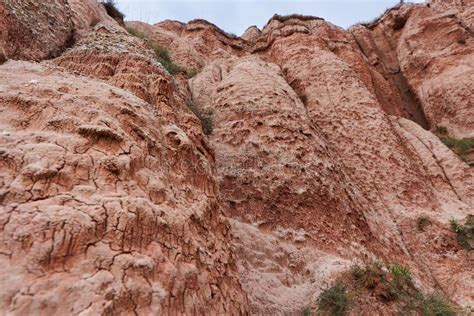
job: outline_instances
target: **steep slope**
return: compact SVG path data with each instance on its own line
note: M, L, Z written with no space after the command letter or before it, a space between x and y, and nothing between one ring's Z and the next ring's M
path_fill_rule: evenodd
M454 135L460 137L473 137L473 87L472 78L474 74L473 49L473 32L469 27L469 20L462 14L456 16L455 12L473 12L472 5L464 5L456 9L446 3L441 7L440 2L435 2L429 7L423 5L417 6L403 6L394 8L369 28L361 26L356 27L351 30L364 53L368 58L379 62L378 70L384 75L398 82L398 86L402 91L406 91L407 97L415 93L416 97L413 104L415 120L420 122L421 113L426 115L427 125L433 129L439 126L444 126ZM418 105L421 107L416 115Z
M314 16L273 16L262 30L251 26L241 38L227 33L207 21L164 21L154 25L128 21L128 32L107 15L103 7L93 1L48 1L40 4L25 0L0 2L0 16L5 17L0 47L6 62L0 65L0 205L0 277L4 285L0 291L0 311L10 314L128 314L291 315L317 309L317 298L333 281L344 276L354 262L380 261L408 266L420 293L438 293L461 310L474 306L472 274L472 250L462 248L450 226L450 220L462 221L474 211L474 171L431 132L444 126L452 137L474 137L472 94L474 55L471 29L473 6L461 0L433 1L426 5L402 5L389 10L373 24L342 29ZM395 314L400 306L377 295L358 299L352 312L362 314ZM159 55L168 52L179 67L171 74ZM28 18L37 12L49 12L34 21ZM38 63L6 59L49 60ZM47 27L52 19L56 28Z
M71 75L46 66L10 61L2 67L1 72L2 129L2 232L1 237L2 295L1 310L15 314L48 313L154 313L228 313L245 309L245 298L233 273L233 259L228 242L228 225L221 212L216 193L211 155L197 143L193 142L174 122L160 115L159 109L123 91L103 83ZM29 94L18 94L18 89L25 89Z
M0 47L2 47L3 53L7 58L29 60L42 60L57 57L67 48L73 45L78 38L100 22L110 22L114 21L106 13L102 5L93 0L47 0L39 2L32 0L13 1L9 0L1 0L0 5L0 30Z
M107 21L94 27L72 50L54 62L70 69L58 68L54 64L8 61L0 68L1 188L1 290L0 311L10 314L169 314L244 314L247 308L246 297L237 279L234 255L230 247L229 225L223 214L215 181L214 155L202 135L199 121L185 106L173 79L152 57L151 52L112 21ZM90 76L110 80L111 85L102 80L78 76L79 71ZM79 57L83 68L77 68L74 63ZM61 19L63 13L51 12ZM143 71L148 75L134 78Z
M447 226L451 218L462 219L473 211L474 185L472 168L460 160L433 135L423 129L432 126L433 108L426 107L419 92L412 87L409 72L415 73L413 67L402 73L398 54L388 50L395 41L408 42L403 36L425 32L416 25L437 15L424 6L405 6L389 11L381 20L393 31L381 32L376 39L369 38L371 45L380 45L376 55L370 56L356 28L347 32L317 18L301 16L273 17L261 32L248 36L245 52L227 50L228 56L217 54L222 48L211 45L198 54L187 57L174 50L185 37L188 44L205 40L210 36L204 29L192 34L167 28L168 42L162 41L162 33L168 22L150 26L132 24L169 48L176 60L185 65L205 53L203 60L214 59L189 83L194 103L200 111L213 114L215 132L209 137L216 152L216 164L221 193L227 204L227 214L238 220L233 222L243 286L250 294L252 311L256 313L294 312L303 310L302 301L312 302L330 274L307 268L309 258L302 258L298 268L288 261L275 258L263 240L276 238L294 245L324 252L329 259L328 270L339 271L345 260L375 258L409 265L425 289L440 291L464 306L472 304L472 283L469 277L469 259L453 240L446 248L416 242L421 238L416 226L416 219L425 215L436 222L438 238L454 240ZM455 102L458 119L470 119L465 110L472 110L466 102ZM269 269L277 275L284 273L292 277L266 284ZM472 59L472 54L466 54L449 63L458 68ZM250 241L245 234L262 234ZM377 31L360 27L363 34ZM441 24L438 33L452 26ZM239 222L253 224L257 230ZM464 93L473 93L469 85ZM254 262L251 254L261 259ZM461 79L469 81L469 73Z

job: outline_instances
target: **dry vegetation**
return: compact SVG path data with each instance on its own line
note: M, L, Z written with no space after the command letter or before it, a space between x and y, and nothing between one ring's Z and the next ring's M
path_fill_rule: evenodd
M186 102L187 107L200 119L202 128L204 134L208 135L212 134L213 130L213 119L212 115L213 115L212 111L207 111L207 112L197 109L193 102L191 101L187 101L189 102Z
M443 126L437 126L434 131L434 132L440 139L443 143L459 156L463 161L468 162L471 160L470 157L474 152L474 138L464 138L460 139L450 136L447 128Z
M174 63L167 49L159 45L155 42L149 39L144 33L137 29L133 27L128 26L126 29L131 35L144 40L149 48L155 53L156 58L167 71L173 76L183 71L189 79L190 73L194 70L186 70L178 64Z
M402 315L425 315L448 316L456 315L456 309L440 295L434 293L428 294L424 294L415 287L410 270L406 267L396 264L392 264L386 265L379 262L372 262L364 265L355 264L332 285L322 292L319 297L317 302L319 314L340 316L345 315L352 311L357 314L358 311L364 310L364 304L367 304L366 298L375 298L376 304L380 304L393 311ZM305 310L303 314L310 315L310 311Z
M416 223L418 230L423 231L427 226L431 224L431 221L429 217L424 215L417 218Z
M115 1L116 0L102 0L104 1L100 1L103 5L106 10L108 15L117 21L120 25L124 26L124 21L125 15L119 10Z
M451 220L450 225L451 223L451 229L456 233L458 244L468 251L474 250L474 215L469 215L466 219L465 223L461 224L455 220Z

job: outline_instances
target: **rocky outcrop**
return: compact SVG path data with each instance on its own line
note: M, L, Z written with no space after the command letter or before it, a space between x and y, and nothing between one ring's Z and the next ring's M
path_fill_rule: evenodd
M58 56L66 49L72 46L78 38L100 22L113 21L107 15L102 5L93 0L47 0L43 1L25 0L18 1L10 0L1 0L0 5L0 27L2 31L0 37L0 47L4 50L7 57L11 59L36 60L50 59Z
M247 308L246 297L238 281L234 256L230 246L229 224L223 214L214 174L214 154L203 138L199 121L185 105L174 80L154 58L151 51L140 41L132 38L112 21L98 24L71 49L54 61L61 69L50 63L37 64L9 61L0 69L1 129L1 239L2 285L0 308L4 312L21 315L34 313L63 314L244 314Z
M464 28L468 28L472 31L474 27L474 9L472 5L469 1L463 0L426 0L428 6L441 13L444 12L449 11L450 14L455 14L459 19L459 24L463 26Z
M457 137L472 137L473 125L472 81L473 71L473 33L466 21L456 15L453 10L441 10L439 3L434 1L429 8L425 5L413 6L402 6L394 8L368 29L361 26L356 27L351 30L365 55L370 59L379 62L378 68L379 72L395 81L399 89L407 98L407 106L413 108L412 112L416 121L421 123L425 115L427 124L420 124L434 129L438 126L446 127ZM465 5L466 10L461 12L472 12L472 6ZM459 6L457 10L462 10L463 6ZM447 8L448 2L443 5Z
M473 136L472 76L473 44L470 29L472 6L462 1L431 1L428 5L402 5L391 9L375 22L345 30L314 16L273 16L262 30L252 26L240 37L225 32L207 21L166 21L153 25L129 21L130 34L93 1L68 1L37 4L24 0L0 3L0 16L5 16L0 49L0 101L0 264L0 310L8 314L139 314L190 315L299 314L306 308L317 309L317 296L355 262L377 260L409 266L418 289L425 293L438 292L461 309L474 305L474 285L471 279L472 253L461 247L449 226L452 219L461 221L474 211L474 169L460 159L431 132L438 126L446 127L452 136ZM355 310L363 314L396 312L396 306L374 298ZM164 47L180 69L174 76L159 61ZM42 30L41 35L23 43L30 31ZM34 21L26 17L46 10L50 13ZM420 229L418 219L429 218L429 225ZM57 28L48 28L49 17L54 17ZM47 60L37 63L10 59ZM68 42L66 34L74 34L74 42Z
M217 56L190 83L193 101L203 112L213 112L214 132L209 139L215 149L218 179L228 215L238 220L233 227L245 227L240 222L253 224L261 235L258 239L276 238L296 245L303 245L329 253L340 261L378 257L384 260L403 262L413 269L423 287L445 293L464 306L471 304L471 282L467 280L468 260L462 253L446 263L446 249L458 247L451 241L436 252L416 242L420 237L415 224L416 218L426 214L438 223L438 237L447 240L451 238L447 228L450 218L463 218L472 211L474 186L472 169L461 161L432 134L423 130L438 124L433 121L434 109L427 106L424 96L413 87L415 68L404 64L396 47L408 42L403 36L420 30L410 29L411 23L426 23L423 12L430 9L423 6L404 6L391 10L372 27L354 27L349 33L318 18L301 16L273 17L259 35L245 36L249 47L245 54L235 53L228 57ZM301 273L275 258L254 262L243 249L256 249L255 242L239 236L243 233L241 228L236 229L241 282L251 293L251 308L254 313L271 313L281 309L290 312L301 311L304 306L290 303L291 308L278 303L295 295L309 301L323 288L309 285L301 287ZM286 283L280 281L272 283L272 291L260 284L268 278L268 268L273 265L275 276L284 271L291 276ZM471 110L468 103L456 102L458 117L468 119L463 109ZM304 236L298 242L287 236ZM167 43L172 52L175 41ZM420 38L413 42L428 45ZM464 62L459 57L453 67ZM463 93L473 93L468 85ZM159 34L161 25L153 28ZM469 81L469 74L462 79Z
M165 21L152 26L139 22L132 22L127 24L153 39L158 44L168 48L173 59L179 64L189 69L200 69L207 64L215 59L222 58L227 58L234 55L241 56L248 50L248 46L245 40L236 36L223 31L213 24L206 21L198 19L185 24L174 21Z
M0 45L6 53L8 58L29 59L35 59L37 60L49 58L59 55L61 51L67 44L71 42L74 36L74 26L72 22L70 9L65 0L53 1L47 1L47 5L41 5L35 4L35 1L0 1L1 35Z
M2 229L1 240L2 280L1 309L13 314L48 313L166 313L236 313L245 311L245 298L233 273L233 257L229 250L229 228L220 208L213 173L212 154L194 142L173 122L162 116L159 108L149 104L126 92L103 83L65 73L50 67L10 61L2 67L1 103L2 107ZM27 88L28 94L18 94L18 87Z
M247 41L253 41L258 38L261 34L261 31L255 26L251 26L246 30L242 36L243 39Z

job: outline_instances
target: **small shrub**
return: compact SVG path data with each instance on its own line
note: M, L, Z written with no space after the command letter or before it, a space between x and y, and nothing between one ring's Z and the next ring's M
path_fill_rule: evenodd
M474 215L469 215L466 220L464 225L453 219L450 221L451 229L456 233L457 241L462 247L468 251L474 250Z
M405 305L402 309L402 314L413 312L417 312L418 315L429 316L453 316L457 315L456 310L442 297L436 294L429 294L425 296L420 293L417 293L407 300Z
M411 272L407 267L397 264L389 265L388 269L390 273L390 279L391 279L388 283L388 289L389 295L386 296L396 300L398 299L402 299L406 296L410 296L414 289Z
M172 75L176 75L178 73L183 71L182 67L174 63L171 58L168 50L165 48L152 41L148 41L147 36L143 33L135 28L130 26L126 28L131 35L141 39L145 40L148 47L153 50L157 61Z
M101 1L102 4L106 10L107 14L114 19L121 25L124 25L124 20L125 16L117 7L115 0L104 0L106 1Z
M457 139L453 137L445 136L446 137L441 137L442 142L447 146L450 148L455 148L453 149L460 151L458 152L463 152L469 150L469 149L474 147L474 138L469 138Z
M307 96L303 94L297 96L299 97L299 98L303 104L306 104L307 100Z
M467 161L469 160L467 155L469 151L474 150L474 138L466 138L458 139L450 136L447 128L443 126L437 126L434 130L434 134L436 134L445 145L458 155L459 155L462 160Z
M456 233L460 232L462 230L462 226L457 220L453 219L451 219L450 222L450 226L452 231Z
M474 138L469 138L457 139L453 137L447 136L441 136L440 139L443 143L461 157L461 159L466 160L467 160L467 157L465 156L469 150L474 149Z
M385 270L383 264L379 262L373 262L363 266L356 264L351 267L351 273L355 288L364 288L368 290L376 292L378 297L386 301L390 301L397 300L403 297L406 293L411 291L412 283L411 273L409 269L397 264L388 265Z
M381 279L384 273L382 269L383 265L378 262L373 262L363 266L356 264L351 267L351 271L352 277L358 287L362 287L368 289L373 289Z
M321 20L322 20L322 18L314 16L297 14L284 15L274 14L267 23L267 26L272 20L278 21L283 23L292 19L297 19L302 21Z
M172 61L168 51L167 49L160 46L155 43L151 43L150 45L153 50L155 54L157 59L163 66L171 75L175 75L183 70L180 66L176 64Z
M192 78L198 74L198 70L196 69L190 69L192 70L187 70L186 73L187 79L191 79Z
M425 227L429 225L431 222L428 216L421 216L416 219L416 223L418 230L423 231Z
M171 59L171 58L167 49L155 44L151 44L153 45L153 49L157 58L164 60L166 60L170 61Z
M145 39L146 37L146 35L137 29L133 27L129 26L127 26L126 29L130 35L134 36L141 39Z
M397 264L393 264L388 267L390 272L395 279L399 279L404 281L402 282L411 283L412 281L412 276L410 271L407 267Z
M380 16L368 21L362 21L355 24L353 25L361 25L365 27L370 29L373 28L376 23L381 17L382 16Z
M159 60L160 62L167 71L172 75L174 75L182 71L182 68L178 65L174 63L170 60Z
M303 311L303 316L310 316L312 315L311 310L309 307L306 307Z
M440 296L432 294L430 295L425 295L418 290L415 286L412 279L412 274L408 268L398 264L385 265L379 262L374 262L363 265L357 264L352 265L350 272L350 279L347 279L348 274L346 274L333 285L322 292L318 299L318 310L325 314L336 315L344 315L350 307L358 302L367 303L363 298L360 302L361 295L369 295L386 304L388 301L392 301L395 307L399 309L401 315L445 316L456 315L454 308Z
M186 104L189 109L199 118L201 122L201 126L204 133L204 134L208 135L212 134L213 130L213 119L212 115L213 115L212 111L204 112L199 111L194 105L192 101L187 101Z
M349 305L349 299L347 293L346 287L340 283L338 283L333 286L323 291L320 295L318 299L318 309L321 311L330 312L331 315L338 316L345 315L348 309Z
M423 297L421 301L421 305L422 315L447 316L454 316L457 314L453 307L449 306L451 305L445 301L442 297L435 294L430 294Z
M442 126L436 126L436 127L434 131L435 134L440 135L447 135L448 133L448 131L446 127Z
M388 14L394 9L400 6L400 4L398 4L393 7L388 8L379 16L369 21L364 21L354 24L357 25L361 25L367 28L372 29L375 27L382 18L383 17ZM395 22L392 26L393 29L396 30L403 28L406 22L406 18L402 17L398 17L398 22L396 17L394 22Z

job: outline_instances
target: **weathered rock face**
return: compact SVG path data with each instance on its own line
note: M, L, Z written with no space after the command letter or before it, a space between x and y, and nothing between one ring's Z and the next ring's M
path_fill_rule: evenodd
M473 32L469 27L469 18L463 14L455 14L466 7L463 13L468 11L473 12L473 5L459 6L458 9L448 10L448 3L444 2L441 8L436 1L431 8L424 6L402 6L393 9L373 26L370 30L361 26L354 28L352 32L365 55L370 59L375 60L379 63L378 70L383 74L390 77L399 82L398 86L401 91L405 90L408 98L414 93L415 98L412 103L415 110L419 105L420 109L418 116L414 110L415 121L422 122L422 113L426 116L426 124L420 124L433 128L440 126L446 127L456 136L472 137L474 128L473 101L473 87L472 78L474 74L473 48Z
M0 35L0 47L4 50L7 57L12 59L39 60L52 58L57 56L67 48L73 45L78 35L83 34L84 30L92 27L102 21L112 21L107 15L102 5L93 0L47 0L39 2L34 0L1 0L0 5L0 27L2 31Z
M299 247L310 247L332 254L338 261L378 257L384 260L404 262L414 270L423 287L445 293L464 307L472 303L472 282L468 280L469 262L462 252L446 262L450 246L456 248L446 227L450 218L462 218L472 212L474 185L472 168L460 160L431 133L422 129L445 124L456 135L462 125L459 120L469 121L470 99L461 96L455 105L453 124L435 119L437 115L450 115L429 104L414 83L432 77L405 61L413 56L399 51L407 44L432 46L437 41L423 42L423 31L416 23L441 20L437 12L423 6L403 6L388 12L372 29L359 26L348 32L315 18L298 16L272 18L261 33L251 29L245 37L248 48L245 55L259 55L247 57L235 52L231 57L219 56L190 81L193 102L204 112L213 111L214 132L210 139L215 150L218 179L228 215L238 220L234 225L241 276L241 282L251 297L251 311L257 313L296 312L305 307L297 300L303 296L308 302L321 290L322 276L310 269L305 282L304 274L307 257L297 269L284 260L261 254L261 260L254 261L249 254L260 249L256 240L279 239ZM446 241L449 246L421 245L417 242L421 238L414 223L421 214L427 214L437 222L438 237ZM446 66L461 67L472 60L472 54L467 53L459 55L452 51L445 54L451 60ZM274 280L265 287L269 269L291 276L285 280ZM242 221L255 225L261 237L250 240L242 236L249 233ZM178 39L165 44L174 53L175 42L181 42L180 33L168 28ZM440 24L438 32L449 32L451 25ZM472 89L468 83L462 95L471 95ZM445 75L453 86L454 80L446 74L438 74L441 80ZM160 24L152 29L160 35ZM461 79L468 82L472 76L468 74ZM149 30L152 38L161 38ZM467 43L465 50L471 49L473 44ZM473 131L468 124L463 131ZM180 62L183 55L175 55Z
M162 116L159 109L123 91L106 84L71 75L50 67L10 61L2 67L1 103L2 211L1 260L2 272L2 289L0 309L14 314L123 313L235 313L245 310L245 298L233 273L233 258L228 245L228 226L220 208L213 175L212 154L188 138L184 132L171 121Z
M261 34L261 31L255 26L251 26L246 30L242 36L243 39L247 41L253 41L258 38Z
M215 59L222 58L227 58L235 55L240 56L245 53L247 46L245 40L234 35L228 34L221 30L216 26L204 20L193 20L186 24L174 21L165 21L152 26L144 23L136 22L127 23L147 35L159 44L168 48L172 54L173 58L181 65L189 69L200 69L207 64Z
M250 56L207 68L191 81L191 89L194 93L193 99L198 107L213 110L214 132L211 139L215 148L221 191L229 204L229 213L236 217L271 228L293 222L296 226L314 231L325 230L327 222L334 222L329 239L342 240L366 240L364 234L357 225L362 207L357 204L358 193L352 190L345 175L326 146L326 141L310 122L303 104L296 94L284 79L279 67L265 62L258 57ZM309 219L322 216L331 217L324 221L313 221ZM352 226L354 235L346 235L345 228ZM347 221L339 221L343 217Z
M0 228L0 280L0 311L12 314L216 314L299 314L306 307L315 308L317 295L354 261L398 262L411 268L418 287L426 292L438 291L463 309L473 305L472 254L461 248L449 228L450 218L461 220L474 212L474 169L462 161L431 132L436 126L446 126L453 136L473 136L473 73L472 6L458 0L395 7L370 26L354 26L348 32L318 18L306 16L274 16L262 30L251 26L242 37L231 36L203 19L189 22L166 21L153 25L130 22L143 39L131 36L92 1L53 1L42 4L22 1L0 3L0 16L5 16L0 49L6 59L40 59L58 57L38 64L0 59ZM182 72L172 77L158 61L151 44L167 47L174 62L199 73L191 79ZM357 309L364 314L385 314L397 311L394 306L373 300ZM213 119L212 134L205 135L201 126L202 112ZM27 44L19 34L38 30L44 31ZM431 224L423 230L416 228L419 216L429 216ZM47 10L47 18L30 21L27 16ZM68 34L74 34L75 43L65 51ZM52 16L59 27L52 30L46 25Z
M38 60L57 56L65 45L73 39L74 28L71 17L71 12L65 0L53 0L45 1L47 5L39 4L36 1L0 1L0 24L1 34L0 45L3 49L9 58L25 59L34 59Z
M151 56L151 52L112 22L95 26L95 32L84 37L76 46L54 62L65 67L60 68L48 63L41 65L25 62L9 61L0 68L1 140L1 271L2 286L0 310L12 314L130 314L244 314L246 310L246 296L238 282L234 256L229 244L230 238L229 225L223 214L215 181L214 154L203 139L199 121L185 106L174 81ZM92 78L109 80L112 85ZM93 78L79 77L78 72Z
M425 2L427 2L430 7L439 12L444 12L448 11L451 13L456 15L460 20L460 24L468 27L471 31L474 27L474 8L470 2L465 0L429 0Z

